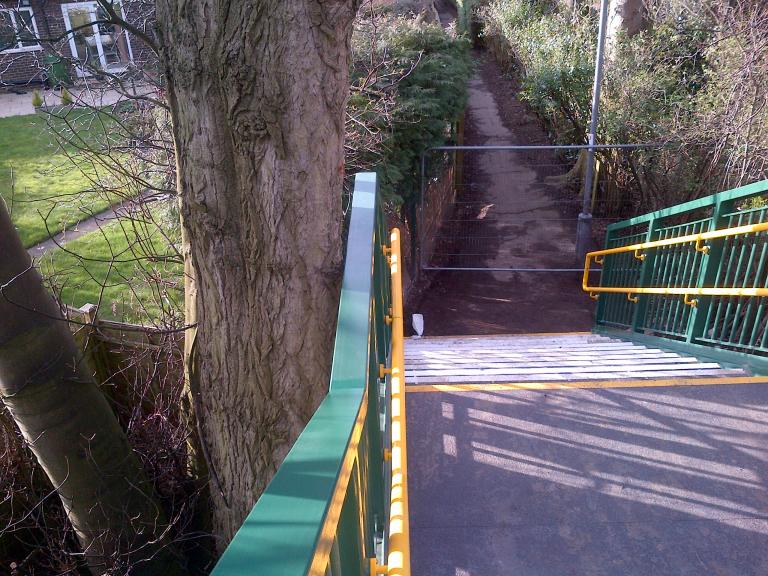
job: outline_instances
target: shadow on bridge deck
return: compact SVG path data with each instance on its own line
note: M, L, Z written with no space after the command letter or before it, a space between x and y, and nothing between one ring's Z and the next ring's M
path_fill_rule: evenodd
M590 575L657 576L714 574L740 576L768 574L768 386L753 384L633 388L411 392L408 397L411 523L413 574L452 576L535 575L540 576Z

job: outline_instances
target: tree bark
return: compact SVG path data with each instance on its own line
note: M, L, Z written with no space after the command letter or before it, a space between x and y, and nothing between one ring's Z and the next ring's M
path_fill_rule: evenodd
M168 99L173 113L179 193L187 263L188 322L197 326L187 334L189 387L196 399L210 477L215 529L223 546L234 534L327 391L342 260L341 249L344 113L348 89L349 42L358 0L206 0L192 3L181 0L157 0L158 34L161 41L161 59L168 81Z
M84 363L67 325L54 301L46 291L15 231L4 204L0 201L0 352L0 396L60 498L82 546L92 572L98 575L110 569L117 573L144 574L178 574L166 540L159 533L166 527L163 513L152 497L152 489L113 412Z
M622 33L629 37L633 36L647 28L647 12L645 2L647 0L609 0L609 11L606 32L606 48L609 59L615 52L619 36Z

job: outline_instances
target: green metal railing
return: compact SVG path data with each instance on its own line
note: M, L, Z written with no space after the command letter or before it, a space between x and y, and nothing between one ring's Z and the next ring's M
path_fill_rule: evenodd
M389 366L391 334L389 319L391 300L390 272L384 250L389 238L379 204L375 173L356 175L349 227L345 265L329 392L298 439L266 490L247 517L214 570L214 576L243 576L248 574L297 576L307 574L343 576L367 574L380 542L385 539L389 505L387 464L384 448L388 416L386 389L380 376L380 365Z
M644 336L660 337L680 347L733 364L750 366L757 371L768 372L768 223L768 180L749 185L610 225L606 235L606 249L588 254L585 270L594 262L603 264L599 286L590 286L585 272L583 288L598 300L596 324L598 330L619 330L639 341Z

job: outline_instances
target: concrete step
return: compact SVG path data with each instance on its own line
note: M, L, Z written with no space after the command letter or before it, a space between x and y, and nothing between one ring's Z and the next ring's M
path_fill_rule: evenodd
M441 355L437 354L419 355L408 357L410 367L444 363L453 365L464 364L489 364L516 361L549 361L556 362L562 360L579 360L583 361L596 360L610 361L633 360L649 358L684 358L675 352L666 352L655 349L641 349L627 351L599 353L546 353L542 352L532 353L501 353L493 355L451 354Z
M515 370L525 368L539 368L543 367L553 371L561 369L585 367L608 367L612 369L624 366L631 367L646 363L661 365L701 364L696 358L686 357L659 358L655 356L647 356L638 358L606 359L531 359L515 361L477 362L464 362L460 363L442 362L414 363L406 364L406 375L413 373L424 374L437 370L447 370L457 372L499 370Z
M690 369L682 370L620 371L615 372L607 371L598 372L590 371L580 371L568 373L483 375L475 376L435 376L422 378L406 377L406 385L453 384L469 384L527 382L566 382L596 380L626 380L677 378L715 378L738 377L747 375L743 370L718 368L714 369L704 369L693 367Z
M405 374L407 384L528 382L533 381L567 381L609 379L641 379L645 378L742 376L748 374L742 370L725 369L717 363L701 361L695 357L668 351L661 348L651 348L621 340L585 334L523 336L519 335L481 337L417 338L407 339L405 347Z

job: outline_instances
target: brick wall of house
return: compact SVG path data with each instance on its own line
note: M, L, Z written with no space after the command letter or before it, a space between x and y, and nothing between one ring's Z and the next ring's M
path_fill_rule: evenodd
M154 37L154 28L155 17L153 4L149 5L146 1L141 0L134 2L127 0L123 4L123 9L126 20L131 23L151 37ZM139 68L148 73L156 69L158 65L156 56L146 43L132 35L130 35L131 44L134 61Z
M44 53L42 49L37 51L13 52L0 52L0 85L9 84L21 84L33 82L40 82L42 78L41 74L43 70L42 57ZM32 7L39 34L44 36L47 32L40 16L43 12L40 2L32 2ZM16 1L0 1L0 8L14 9L19 5Z
M21 52L23 53L0 54L0 85L11 84L22 84L41 81L42 64L39 59L41 52Z

